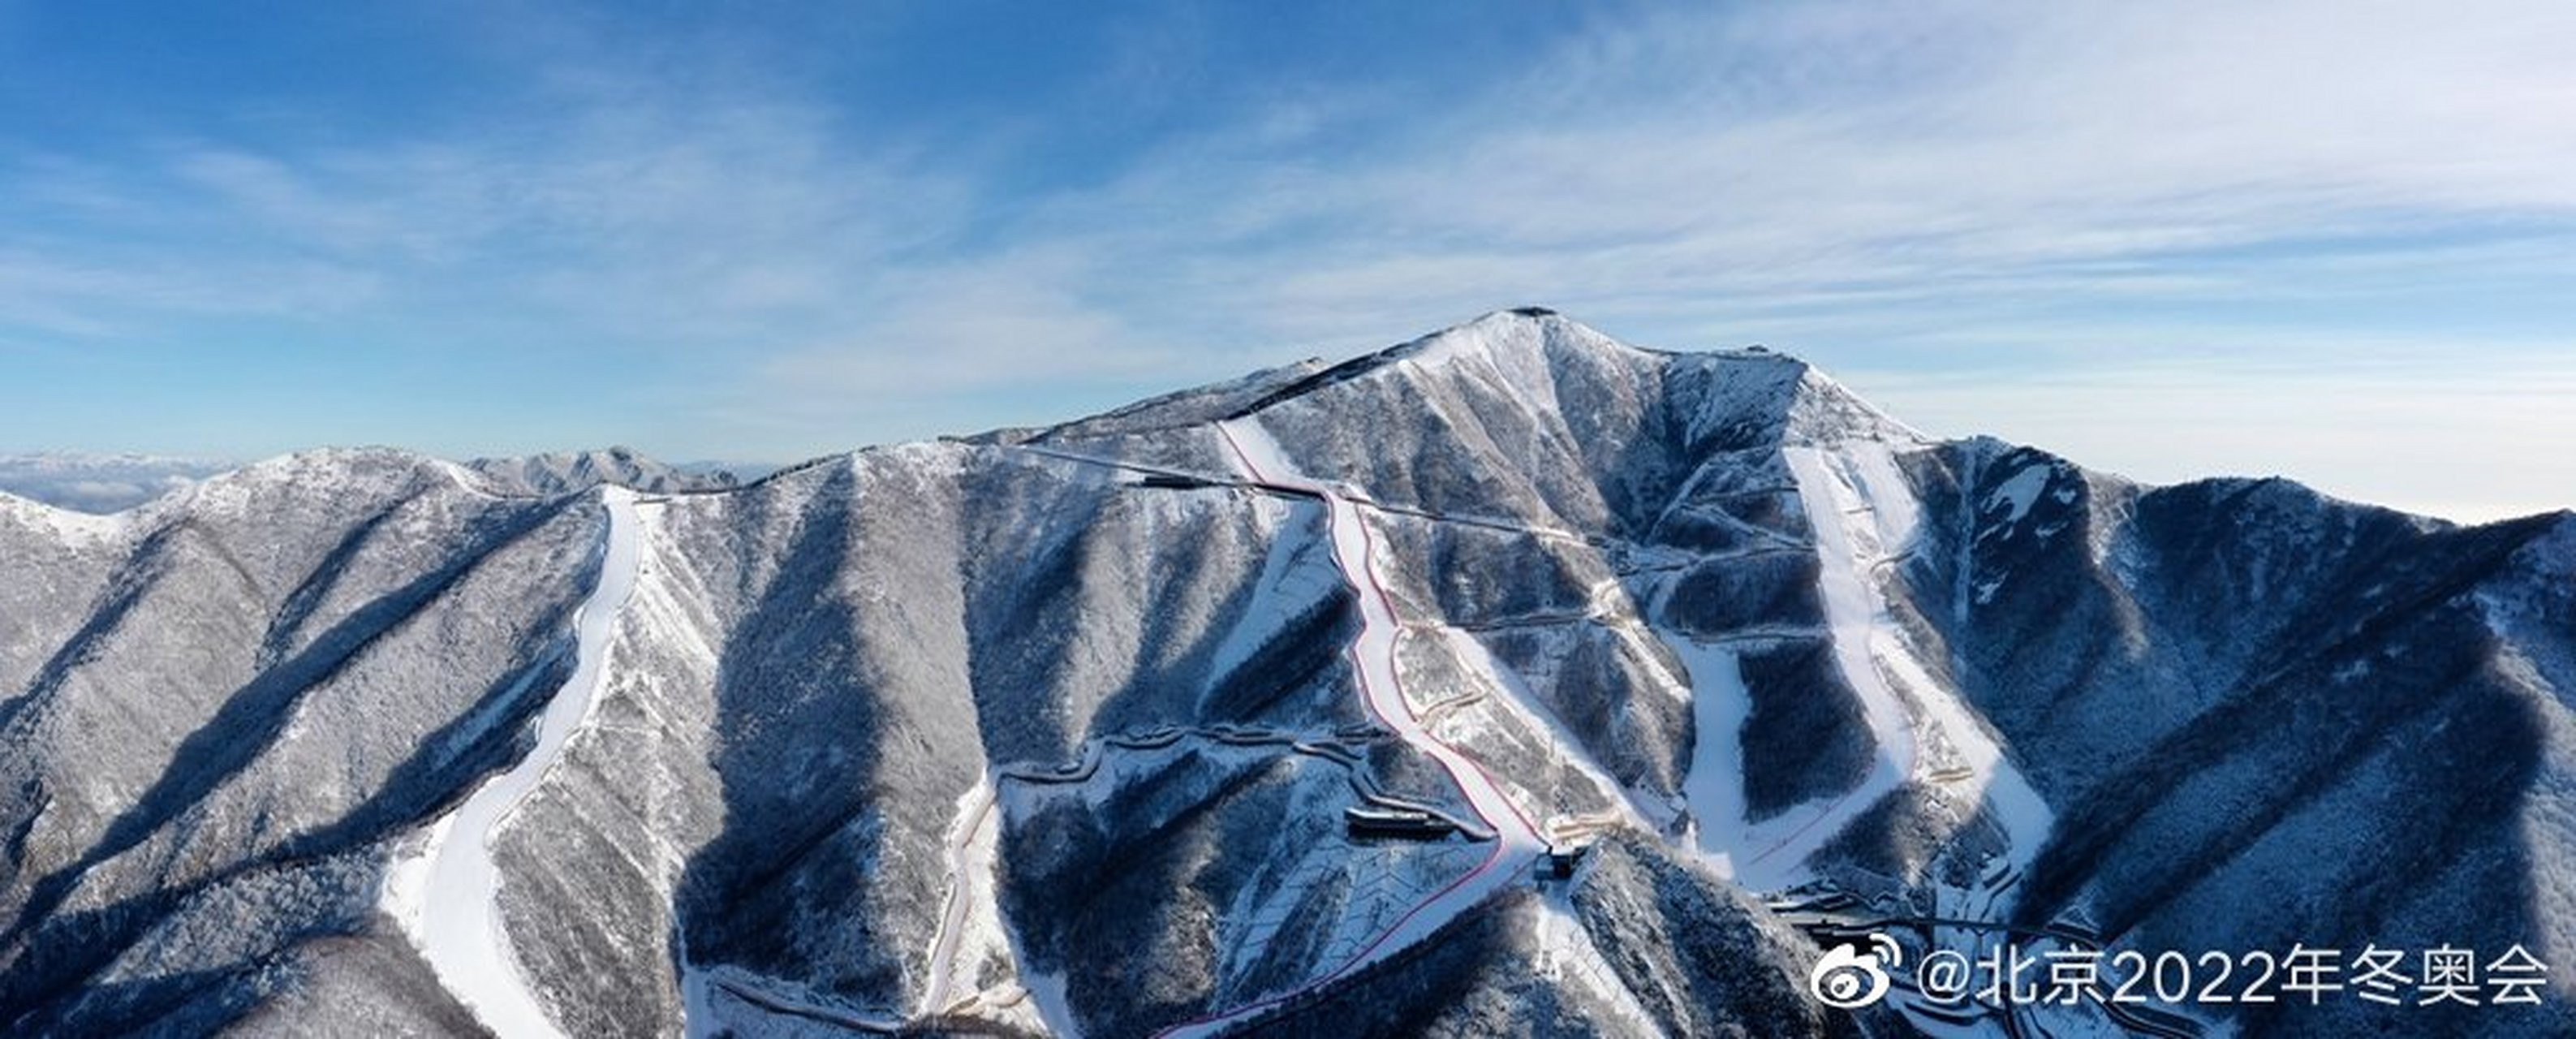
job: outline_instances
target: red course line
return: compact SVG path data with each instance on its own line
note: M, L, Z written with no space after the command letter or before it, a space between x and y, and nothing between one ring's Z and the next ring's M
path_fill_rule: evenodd
M1391 618L1400 617L1390 594L1379 581L1373 567L1374 541L1373 531L1364 521L1359 527L1365 550L1371 558L1363 560L1362 574L1379 597L1386 612ZM1500 787L1483 763L1430 734L1427 728L1423 728L1424 736L1467 761L1485 782L1500 792ZM1390 672L1399 684L1397 700L1404 708L1408 719L1420 727L1419 716L1400 687L1401 678L1391 665ZM1509 796L1503 796L1504 804L1530 833L1536 834L1537 827ZM1443 761L1444 770L1448 770L1454 783L1459 785L1463 797L1465 792L1463 779ZM1477 812L1479 818L1491 827L1493 822ZM1471 812L1475 812L1472 797L1467 801ZM1356 642L1352 648L1356 658Z
M1174 1023L1153 1034L1158 1037L1183 1029L1240 1019L1286 1003L1320 989L1363 964L1413 918L1459 888L1489 872L1503 856L1505 844L1498 826L1477 808L1473 797L1465 796L1467 784L1448 761L1435 754L1434 758L1459 789L1470 813L1495 834L1494 846L1482 862L1403 913L1373 940L1333 970L1288 992L1230 1010ZM1368 673L1360 654L1360 642L1355 638L1346 651L1362 686L1363 704L1382 727L1396 732L1396 727L1378 711L1367 689ZM1246 473L1257 482L1270 482L1220 422L1213 425ZM1398 617L1393 600L1376 576L1370 558L1361 559L1359 572L1378 596L1390 619ZM1325 496L1329 543L1336 563L1345 575L1351 573L1349 561L1343 558L1338 540L1330 537L1330 527L1335 521L1332 502L1348 500L1328 491ZM1397 683L1396 697L1418 729L1419 722L1401 688L1401 681L1391 664L1389 677ZM1526 816L1506 794L1502 800L1528 832L1536 833ZM1467 759L1489 786L1501 790L1481 763ZM1365 551L1373 552L1373 537L1365 522L1359 527ZM1424 738L1465 759L1464 753L1424 731Z

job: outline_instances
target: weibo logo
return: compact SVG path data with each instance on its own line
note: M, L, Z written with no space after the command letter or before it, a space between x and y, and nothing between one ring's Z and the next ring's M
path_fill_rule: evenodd
M1887 968L1902 965L1902 950L1893 939L1883 934L1874 934L1869 937L1870 952L1863 953L1860 946L1848 943L1836 946L1821 958L1810 975L1810 990L1815 998L1828 1006L1843 1009L1855 1009L1875 1004L1885 996L1891 984Z

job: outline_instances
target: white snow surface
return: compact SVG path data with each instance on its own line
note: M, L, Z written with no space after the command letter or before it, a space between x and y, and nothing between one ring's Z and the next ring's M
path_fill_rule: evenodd
M1989 511L2000 505L2009 506L2009 513L2004 522L2008 524L2019 522L2027 515L2050 480L2055 467L2046 463L2033 463L2021 469L1991 492L1981 506Z
M1066 981L1062 975L1023 969L1021 973L1021 985L1049 1032L1060 1039L1080 1039L1080 1032L1072 1011Z
M578 658L574 673L548 702L539 721L537 745L514 768L489 780L448 816L434 825L419 859L396 866L387 893L388 908L394 910L443 984L473 1011L479 1021L503 1038L563 1035L521 973L500 915L498 896L502 879L492 858L491 840L547 772L585 721L605 678L608 649L619 612L635 587L640 561L640 540L632 493L620 488L602 488L610 523L599 580L576 614Z
M1735 650L1704 645L1676 633L1664 632L1663 639L1687 669L1693 689L1694 745L1690 769L1683 779L1683 793L1695 824L1695 839L1700 851L1723 877L1736 878L1737 861L1750 851L1740 734L1751 708Z
M940 1013L954 1003L954 971L962 944L970 944L979 951L995 947L1008 948L1008 940L994 911L993 877L998 851L998 819L995 781L988 775L961 797L956 821L947 835L943 861L950 877L940 925L929 953L929 973L921 1012L926 1016Z
M1571 885L1563 885L1543 893L1536 906L1538 971L1543 977L1562 982L1571 981L1590 991L1619 1025L1633 1035L1654 1035L1660 1031L1654 1016L1621 977L1571 903Z

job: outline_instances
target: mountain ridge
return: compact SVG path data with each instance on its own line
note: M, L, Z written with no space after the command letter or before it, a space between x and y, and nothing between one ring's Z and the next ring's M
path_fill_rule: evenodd
M1005 447L1172 429L1246 416L1401 361L1422 359L1480 331L1521 322L1572 330L1572 340L1688 364L1763 363L1795 366L1812 392L1811 410L1827 413L1810 420L1807 436L1830 436L1836 426L1870 428L1924 442L1930 440L1796 354L1759 347L1697 351L1669 350L1626 344L1547 307L1520 307L1493 311L1457 325L1334 363L1315 358L1141 399L1109 410L1044 426L1014 427L862 447L818 456L741 478L725 463L664 463L625 446L460 460L395 446L319 446L242 464L161 455L53 453L5 456L9 460L180 462L205 470L201 480L261 466L295 465L306 456L364 458L383 451L456 466L480 478L494 493L530 496L573 494L604 482L646 491L723 492L777 472L830 462L853 454L942 442ZM2282 481L2335 500L2453 523L2385 504L2326 495L2291 476L2204 476L2161 487L2213 483ZM85 516L116 516L150 505L146 500L105 512L65 506L0 486L0 498ZM1137 424L1133 420L1165 410L1185 410L1191 417ZM1969 434L1952 442L1997 440L1986 434ZM2530 515L2576 514L2574 505ZM1239 398L1257 393L1248 405ZM2528 516L2484 522L2511 522Z
M565 1032L795 1032L816 1022L1105 1036L1280 1028L1398 1000L1415 1032L1835 1035L1937 1028L1911 1001L1846 1016L1805 993L1817 949L1789 925L1844 897L1885 912L2088 929L2114 948L2271 948L2290 941L2530 943L2553 962L2552 993L2574 991L2562 954L2576 778L2576 597L2564 579L2576 533L2568 513L2467 529L2256 480L2146 487L2000 440L1926 440L1794 358L1633 350L1551 314L1501 313L1400 345L1351 370L1301 365L1156 398L1018 440L913 442L824 457L718 493L495 496L465 467L391 449L303 453L210 481L106 541L73 538L30 509L0 508L0 546L18 569L0 604L0 1026L43 1032L365 1029L453 1034L478 1008L415 944L423 901L399 880L448 840L460 805L492 775L528 777L524 799L488 828L495 956ZM1504 804L1552 841L1600 841L1563 881L1478 835L1478 805ZM2374 1026L2361 1009L2194 1011L2252 1034L2332 1035ZM1446 837L1390 840L1353 832L1345 810L1365 806L1462 820ZM2558 1007L2427 1021L2462 1034L2513 1035L2567 1023ZM569 619L614 577L633 590L577 636ZM2060 1035L2118 1027L2088 1005L2046 1013ZM571 734L537 741L537 718L580 695ZM568 691L575 656L606 660L595 690ZM2399 847L2352 823L2368 817L2415 836ZM1446 756L1470 760L1492 788L1469 791ZM1965 1035L2018 1027L1987 1013Z

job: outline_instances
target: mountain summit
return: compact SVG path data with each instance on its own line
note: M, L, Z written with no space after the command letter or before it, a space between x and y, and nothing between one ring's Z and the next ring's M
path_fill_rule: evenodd
M0 1027L14 1034L265 1033L1368 1035L2350 1034L2391 1029L2505 1037L2574 1031L2576 522L2565 514L2464 529L2260 480L2143 487L2023 446L1924 438L1788 356L1637 350L1548 311L1505 311L1353 361L1289 366L1049 428L865 450L685 496L579 483L497 495L488 474L397 452L315 452L220 475L157 507L100 520L0 498ZM2175 1006L1942 1004L1905 982L1857 1011L1830 1007L1809 984L1829 935L1883 933L1904 952L2133 954L2457 947L2538 964L2538 1005L2387 1008L2359 999Z
M724 490L738 486L741 482L732 471L711 467L680 468L651 459L627 447L619 446L602 450L546 453L514 458L477 458L465 466L481 476L496 493L537 496L567 494L605 485L652 492L698 492Z

